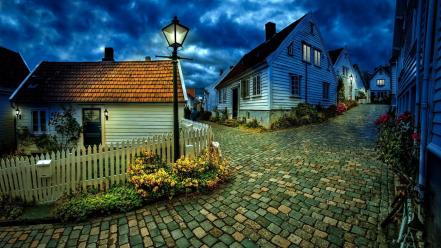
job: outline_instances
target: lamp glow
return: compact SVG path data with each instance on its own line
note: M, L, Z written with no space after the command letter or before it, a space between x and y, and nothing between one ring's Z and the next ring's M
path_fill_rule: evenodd
M179 21L176 16L172 19L172 23L163 28L162 31L166 39L169 46L172 47L181 47L185 40L189 30L190 29L180 24Z
M109 118L109 114L107 109L104 110L105 119L108 120Z

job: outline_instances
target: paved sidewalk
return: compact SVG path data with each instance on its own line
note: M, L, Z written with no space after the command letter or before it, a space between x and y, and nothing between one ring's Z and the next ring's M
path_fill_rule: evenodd
M222 150L236 168L235 176L232 181L209 195L176 198L169 202L160 202L127 214L93 219L86 223L69 224L65 225L55 224L0 228L0 247L116 247L170 246L187 247L255 247L376 247L385 245L377 226L385 214L389 196L390 181L384 166L374 159L375 128L372 121L388 109L384 106L374 105L362 105L327 123L264 133L253 133L216 125L214 126L215 138L220 141Z

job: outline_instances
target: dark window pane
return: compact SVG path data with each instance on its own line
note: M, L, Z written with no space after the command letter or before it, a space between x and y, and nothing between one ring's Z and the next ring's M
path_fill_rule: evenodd
M35 132L38 132L39 131L38 124L38 111L32 111L32 121L33 129L31 129Z
M46 130L46 112L44 111L40 111L40 127L42 132L45 132Z

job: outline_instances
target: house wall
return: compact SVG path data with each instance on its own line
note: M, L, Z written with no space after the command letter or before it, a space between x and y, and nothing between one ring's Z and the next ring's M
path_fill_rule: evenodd
M391 91L391 84L390 75L384 71L378 71L370 80L369 82L370 88L371 93L375 91ZM377 79L384 79L385 81L385 82L384 86L377 86Z
M216 83L214 84L212 84L206 87L205 89L208 93L209 94L205 94L205 105L204 107L206 111L213 111L217 108L218 98L217 92L215 88Z
M263 123L268 122L268 118L263 118L260 112L265 110L268 111L269 109L269 72L268 67L262 67L258 69L247 73L238 80L231 84L223 88L227 90L227 98L225 102L220 103L218 98L218 109L223 111L226 107L229 118L232 118L232 90L238 87L239 93L239 110L238 115L240 118L245 117L248 119L255 119ZM261 94L258 96L252 96L245 98L241 98L241 89L240 80L243 78L248 78L259 73L261 80ZM250 82L250 95L252 92L252 82ZM220 88L217 92L217 95L219 95L221 90ZM249 115L246 113L250 113Z
M173 115L172 108L172 104L159 104L154 103L126 104L123 103L119 104L71 104L75 111L75 117L82 126L82 108L101 108L102 142L109 144L113 142L117 142L171 132L173 127L172 121ZM57 104L51 105L28 105L18 104L22 114L21 119L17 120L17 129L26 128L32 133L32 110L40 109L47 110L48 120L53 112L62 112L62 106ZM179 119L183 119L183 112L184 104L179 104ZM48 129L47 134L55 135L56 133L52 126L47 125ZM105 120L104 109L108 109L109 119ZM78 144L83 144L82 134ZM35 149L31 147L30 150Z
M350 60L348 52L344 49L334 65L334 70L336 74L343 79L344 89L344 94L346 99L350 99L354 100L359 90L365 92L365 90L361 76L353 66ZM348 72L347 76L343 76L343 67L348 68ZM351 84L350 75L354 76L353 77L352 82L352 92L351 89Z
M12 92L12 90L0 89L0 153L9 151L15 147L14 126L15 111L11 106L9 101L9 97Z
M320 104L326 107L336 103L336 98L337 84L331 63L325 48L317 25L314 25L314 34L310 33L310 22L316 23L308 14L280 46L269 59L270 61L272 95L271 110L287 110L297 106L298 103L305 101L312 104ZM291 96L291 84L290 73L293 74L301 75L300 98ZM311 47L311 64L302 61L302 42L308 43ZM321 51L321 68L313 65L314 52L313 54L314 47ZM322 99L323 82L330 82L329 100ZM294 56L288 56L288 47L293 41L294 49ZM304 86L307 85L307 90Z

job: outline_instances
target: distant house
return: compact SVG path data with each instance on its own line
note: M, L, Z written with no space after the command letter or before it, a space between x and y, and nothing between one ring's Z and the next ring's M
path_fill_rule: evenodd
M203 107L204 103L204 89L202 88L186 88L187 96L187 104L190 108L191 109L196 109L197 111L201 111Z
M391 81L390 66L378 66L371 75L369 81L369 89L370 101L373 103L386 103L390 104L391 98Z
M244 118L248 120L255 119L264 126L268 127L284 113L300 103L305 102L316 105L320 104L326 107L336 103L336 95L337 85L336 78L319 30L316 22L311 14L307 14L276 34L276 24L269 22L265 25L266 40L254 49L242 57L239 61L216 86L218 97L218 109L227 111L229 118Z
M348 51L344 48L341 48L329 51L329 55L333 65L335 73L340 79L343 83L344 93L345 99L352 100L357 100L360 90L366 95L366 89L363 80L363 78L357 65L357 70L352 63Z
M204 105L204 109L207 111L213 111L218 108L217 107L218 100L217 93L215 87L217 84L217 82L216 82L204 88L204 98L205 100Z
M0 134L0 153L13 149L15 145L15 137L14 126L15 110L11 105L9 101L10 96L24 78L29 74L29 70L24 60L20 54L3 47L0 47L0 125L1 129Z
M21 84L12 95L10 99L21 112L21 118L17 122L17 129L28 129L33 135L50 134L55 134L54 128L47 124L52 113L61 111L62 107L71 106L76 112L76 119L84 128L79 142L86 146L123 141L172 131L172 123L173 113L172 109L173 91L172 77L173 73L171 61L113 61L113 49L106 48L105 58L100 62L41 62ZM181 117L186 99L185 88L180 65L178 63L178 87L179 113Z
M355 94L356 98L358 97L360 103L366 103L370 102L369 100L368 93L368 89L369 87L368 82L366 79L366 73L363 72L360 68L358 64L353 64L352 67L353 67L355 71L354 71L356 76L355 77L359 79L356 82L356 90ZM364 93L365 99L360 99L360 96L361 98Z

